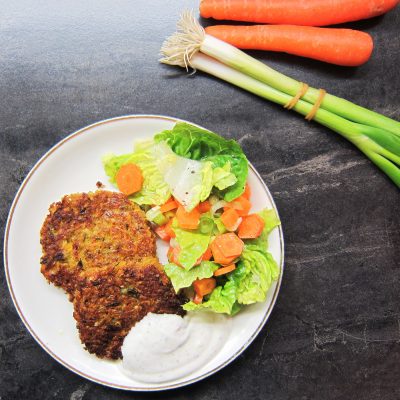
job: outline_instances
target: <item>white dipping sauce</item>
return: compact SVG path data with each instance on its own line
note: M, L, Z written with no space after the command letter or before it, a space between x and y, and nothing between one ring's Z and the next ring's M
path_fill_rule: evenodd
M191 313L183 317L171 314L154 314L150 313L132 328L124 341L122 348L123 359L122 363L123 371L132 378L144 382L159 383L176 379L189 374L202 367L218 353L226 341L230 331L230 318L218 314L205 312Z

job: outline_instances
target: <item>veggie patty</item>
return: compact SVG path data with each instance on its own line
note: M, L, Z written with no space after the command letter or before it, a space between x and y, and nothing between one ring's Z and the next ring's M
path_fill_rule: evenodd
M121 358L121 346L124 338L132 327L149 312L160 313L183 314L183 299L176 295L156 256L155 238L145 218L144 212L123 194L114 192L100 190L92 193L79 193L64 196L61 201L52 204L41 230L41 242L42 246L41 271L48 281L64 289L74 305L74 313L81 340L89 352L101 357L114 359Z

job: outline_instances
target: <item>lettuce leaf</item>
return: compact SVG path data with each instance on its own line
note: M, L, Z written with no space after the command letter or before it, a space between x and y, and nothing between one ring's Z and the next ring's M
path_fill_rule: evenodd
M279 219L274 209L265 209L257 214L263 219L265 223L264 228L262 234L258 238L245 240L245 244L259 246L260 250L266 251L268 247L268 237L273 229L281 224Z
M279 268L272 256L267 250L268 244L268 235L280 222L274 210L263 210L258 214L265 220L265 226L260 238L249 240L245 240L245 247L240 257L235 270L227 275L227 280L224 284L217 286L208 298L202 304L196 304L192 301L185 304L183 307L186 311L193 311L207 309L219 313L224 313L233 315L239 311L242 305L265 301L269 289L273 281L278 279L279 275Z
M225 313L229 315L235 315L241 308L237 301L237 292L240 281L244 275L244 266L242 265L236 268L233 272L227 275L227 280L225 284L215 288L207 300L200 304L196 304L192 301L188 302L182 307L187 311L193 311L205 309L208 309L217 313Z
M214 262L208 261L202 261L200 265L194 267L189 270L186 270L172 263L166 264L164 267L165 272L170 279L173 286L176 292L183 288L189 287L196 279L200 279L212 277L214 273L220 266Z
M141 191L129 197L131 200L140 205L148 204L161 205L167 201L171 194L170 188L169 187L164 180L163 176L157 167L157 163L149 146L141 144L137 150L132 153L120 155L108 154L102 158L104 169L110 180L110 182L116 185L115 176L122 165L129 163L135 163L140 167L144 178L143 185Z
M177 155L194 160L211 161L214 167L218 167L222 168L228 163L230 163L231 171L236 177L236 182L228 187L224 188L221 193L226 201L231 201L241 195L244 190L248 172L248 161L239 144L233 140L227 140L214 133L183 122L179 122L174 126L172 130L166 130L156 135L154 139L157 142L165 141Z
M209 244L212 232L202 232L198 229L199 230L186 230L179 227L175 218L172 225L172 228L176 235L176 240L178 244L180 249L178 257L178 260L184 269L188 270L192 268L197 261L204 253L207 249Z
M154 157L157 161L157 166L163 176L165 181L169 186L175 198L184 206L187 211L190 211L200 203L208 198L214 186L220 189L224 189L236 183L236 177L230 170L230 164L229 162L221 168L221 167L214 168L212 161L204 161L194 160L177 155L165 142L162 141L155 144L152 149Z
M222 167L218 167L213 170L212 179L212 186L214 186L221 191L233 185L237 182L237 178L236 177L231 171L231 166L230 162L228 162Z
M279 276L279 268L272 256L267 250L268 246L268 236L274 228L280 225L280 221L276 213L273 209L265 209L258 213L263 218L265 225L262 234L256 239L245 240L245 247L240 257L238 265L244 272L238 284L237 293L237 299L240 304L250 304L265 301L268 290L274 280L277 280Z
M237 301L241 304L252 304L252 303L265 301L268 290L272 283L272 281L277 279L279 275L279 268L272 256L269 252L261 251L258 246L247 245L244 250L240 258L238 265L243 271L243 275L237 285Z
M225 313L231 315L233 307L236 302L236 285L233 280L229 280L224 286L217 286L213 291L210 296L208 300L200 304L196 304L192 301L189 302L183 305L183 309L187 311L195 311L203 309L209 309L217 313Z

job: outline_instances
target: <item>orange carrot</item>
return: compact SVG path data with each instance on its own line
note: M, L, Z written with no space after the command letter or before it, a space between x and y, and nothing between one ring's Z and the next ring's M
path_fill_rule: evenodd
M211 259L212 255L211 249L209 246L205 252L204 252L202 256L199 257L194 265L196 266L201 264L202 261L209 261Z
M198 207L200 213L204 213L210 211L211 207L211 203L207 200L205 201L200 203Z
M165 232L172 238L176 237L176 235L172 228L173 218L171 218L164 226Z
M171 238L171 237L167 231L166 230L166 225L162 225L164 226L159 226L155 229L155 233L163 240L167 242L169 242Z
M224 266L230 265L237 257L225 257L221 250L216 246L211 244L211 248L213 257L215 262Z
M181 266L181 265L178 260L180 250L179 247L169 247L167 254L167 257L170 262L175 264L179 266Z
M370 58L373 48L373 40L368 33L350 29L324 28L305 26L283 25L259 25L247 26L217 25L207 27L206 32L211 35L242 49L265 50L283 52L344 66L358 66L366 62Z
M179 205L177 212L176 211L176 216L179 226L184 229L195 229L198 227L200 219L200 213L198 209L196 208L189 212L188 212L184 209L182 205Z
M231 208L229 208L221 214L221 219L225 227L230 231L234 231L236 230L238 226L238 222L240 217L238 213L235 209Z
M211 249L209 246L206 251L205 251L201 257L201 261L209 261L211 259L212 255Z
M244 217L239 227L238 234L239 238L244 239L251 239L256 238L260 236L264 228L265 224L264 220L257 214L252 214Z
M173 220L172 217L167 223L161 226L159 226L155 229L155 233L163 240L169 242L171 238L172 238L176 237L175 233L172 228L172 224Z
M141 190L143 183L143 176L140 168L136 164L130 163L122 166L118 171L115 178L119 190L126 195L130 195L137 192Z
M198 279L193 282L193 287L195 291L196 294L202 297L212 292L216 286L216 280L213 278L206 278L202 279Z
M241 195L241 196L230 202L225 205L224 210L225 211L231 208L236 210L240 217L248 214L251 208L251 204L249 200L243 195Z
M199 296L196 292L195 294L195 298L194 296L193 301L196 304L201 304L203 300L203 296Z
M337 24L352 21L369 18L386 13L397 5L400 0L333 0L329 1L319 0L309 0L305 1L293 0L253 0L249 1L237 0L202 0L200 4L200 13L202 17L220 20L228 20L245 21L258 23L281 24L288 24L308 26L320 26Z
M225 267L222 267L218 269L214 272L214 276L218 276L226 274L230 272L231 272L236 269L236 265L235 264L231 264Z
M247 182L245 186L245 192L244 190L243 196L246 198L250 201L251 195L251 189L249 184Z
M215 249L219 250L223 255L224 257L228 258L232 257L236 258L242 253L244 245L243 241L233 232L229 232L218 236L212 241L211 245L211 249L213 253L215 260L215 255L214 253Z
M171 197L160 207L160 211L163 213L165 213L167 212L175 209L178 208L178 203Z

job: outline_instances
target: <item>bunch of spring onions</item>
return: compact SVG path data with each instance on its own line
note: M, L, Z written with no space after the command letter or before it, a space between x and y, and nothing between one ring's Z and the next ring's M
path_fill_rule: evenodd
M394 120L345 100L326 93L316 112L314 104L321 99L321 91L311 87L307 87L302 83L284 75L248 55L235 47L207 34L191 13L187 11L182 14L177 32L167 39L162 46L161 52L163 56L160 62L203 71L264 98L291 109L305 116L313 114L313 120L329 128L343 136L356 146L374 163L400 188L400 122Z

